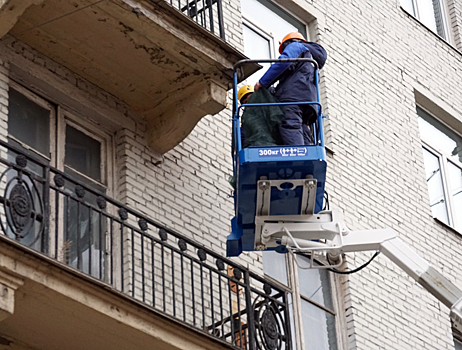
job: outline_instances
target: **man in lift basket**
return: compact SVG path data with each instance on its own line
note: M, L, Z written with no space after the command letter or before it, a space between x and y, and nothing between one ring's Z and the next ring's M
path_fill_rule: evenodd
M277 81L280 81L276 88L275 95L276 99L280 102L300 102L317 101L317 95L315 77L315 69L311 63L307 62L275 62L267 71L259 81L253 86L256 92L262 87L267 88ZM284 112L284 116L279 128L283 144L288 145L308 145L313 144L313 137L309 125L313 124L316 120L316 109L309 105L288 105L283 107ZM279 59L298 58L313 58L318 64L319 70L323 67L327 58L327 54L324 48L319 44L312 42L307 42L301 33L294 32L286 35L281 42L279 49L280 54Z

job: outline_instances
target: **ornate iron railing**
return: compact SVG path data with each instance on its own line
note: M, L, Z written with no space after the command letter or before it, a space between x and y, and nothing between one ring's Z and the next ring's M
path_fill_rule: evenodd
M223 17L222 0L164 0L169 4L183 13L195 21L195 22L211 32L217 35L222 39L225 40L225 35Z
M291 349L291 343L287 292L275 284L170 229L155 222L94 189L94 185L87 179L77 179L38 160L33 155L0 140L0 223L3 234L54 259L95 277L156 311L204 334L241 349L260 350Z

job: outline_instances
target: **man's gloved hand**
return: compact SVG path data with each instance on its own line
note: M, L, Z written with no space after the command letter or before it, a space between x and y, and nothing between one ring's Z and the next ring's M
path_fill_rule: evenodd
M254 90L257 91L263 86L259 83L261 82L257 82L254 87Z

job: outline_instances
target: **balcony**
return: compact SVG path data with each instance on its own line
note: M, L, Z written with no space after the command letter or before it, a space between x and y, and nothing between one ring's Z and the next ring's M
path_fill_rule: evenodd
M93 190L64 173L30 157L5 142L0 141L0 227L0 283L5 292L0 297L0 344L12 343L36 349L175 349L291 349L287 292L271 282L204 247L188 238L163 226L110 198Z
M76 0L71 2L59 0L10 0L0 6L0 38L5 36L21 41L113 95L131 107L147 125L150 147L160 153L164 153L178 144L187 136L202 117L208 114L216 114L226 106L226 93L232 84L232 65L245 56L225 41L223 11L220 0L156 0L146 1L124 0ZM245 78L259 67L255 66L241 73L241 78Z

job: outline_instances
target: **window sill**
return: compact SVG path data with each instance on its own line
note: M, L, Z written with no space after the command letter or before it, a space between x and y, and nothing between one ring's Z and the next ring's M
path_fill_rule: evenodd
M452 232L458 236L462 238L462 232L454 228L443 222L437 218L433 218L435 222L444 228L447 229Z
M462 51L461 51L450 42L440 36L428 27L413 15L406 10L401 6L400 5L401 10L410 18L418 23L426 29L427 29L427 31L450 47L460 55L462 56Z

